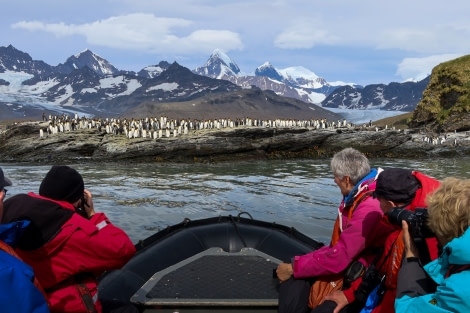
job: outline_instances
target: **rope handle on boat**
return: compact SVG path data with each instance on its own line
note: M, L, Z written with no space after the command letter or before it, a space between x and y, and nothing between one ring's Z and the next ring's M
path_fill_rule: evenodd
M247 245L243 237L240 232L238 227L233 218L230 214L229 216L231 221L235 229L237 234L241 241L244 247L247 247ZM242 214L246 214L252 219L254 218L247 212L240 212L237 216L238 220L239 220Z
M253 221L253 219L252 215L248 212L244 211L246 212L240 212L237 216L240 220L241 215L244 214L248 215L250 219L252 219Z

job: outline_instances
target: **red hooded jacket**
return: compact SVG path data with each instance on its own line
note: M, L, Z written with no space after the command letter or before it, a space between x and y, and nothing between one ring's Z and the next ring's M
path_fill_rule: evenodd
M113 225L103 213L96 213L89 220L76 213L74 208L70 203L48 199L32 193L16 195L5 202L3 222L21 219L29 219L31 223L18 245L16 252L26 263L33 267L39 281L46 291L52 312L88 312L90 305L86 306L87 301L92 304L97 312L101 312L101 306L97 298L97 282L96 278L108 270L120 268L135 254L135 247L125 232Z
M377 264L381 265L378 269L385 275L385 284L386 290L381 301L371 313L394 313L394 303L396 295L396 289L398 273L401 266L402 258L404 251L404 246L402 238L402 231L401 227L396 226L396 230L389 234L384 243L384 251L380 259ZM431 193L440 186L440 182L433 178L419 172L414 171L412 173L421 184L421 188L417 189L414 199L405 209L413 211L417 208L427 208L426 199L427 195ZM358 279L353 283L351 287L343 291L350 304L355 300L354 292L360 285L362 279ZM431 259L436 259L438 255L437 242L436 238L426 238L428 248ZM381 222L385 228L391 225L385 216Z

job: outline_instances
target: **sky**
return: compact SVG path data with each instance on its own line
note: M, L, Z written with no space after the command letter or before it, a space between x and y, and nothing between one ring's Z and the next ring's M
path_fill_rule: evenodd
M268 62L278 69L301 66L330 82L339 81L364 85L423 79L431 73L433 67L441 63L470 53L470 0L400 0L388 1L366 0L238 0L15 0L0 0L0 46L11 45L28 54L35 60L41 60L51 65L63 63L71 56L88 49L109 61L120 70L138 71L147 66L157 64L161 61L176 62L190 69L204 65L214 50L219 49L226 53L245 74L252 74L258 66Z

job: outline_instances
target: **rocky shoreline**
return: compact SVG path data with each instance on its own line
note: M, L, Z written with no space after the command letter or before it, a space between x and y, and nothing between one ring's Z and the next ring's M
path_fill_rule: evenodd
M219 130L194 130L183 136L155 139L145 138L127 138L122 135L113 135L97 129L83 129L47 135L40 139L40 129L45 127L46 122L22 122L0 134L0 162L58 163L63 162L125 162L131 160L135 162L217 162L259 159L330 158L335 152L347 147L352 147L361 151L371 158L406 158L451 157L470 155L470 140L466 133L452 133L445 135L445 139L436 144L424 141L424 135L415 130L402 131L389 129L379 130L372 128L341 128L331 129L242 127Z

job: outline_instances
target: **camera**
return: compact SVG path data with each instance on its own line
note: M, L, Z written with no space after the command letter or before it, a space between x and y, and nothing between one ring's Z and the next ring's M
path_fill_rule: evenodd
M88 215L86 211L85 207L88 206L86 202L85 195L82 195L81 200L80 206L76 208L75 209L76 213L77 213L83 217L88 219Z
M375 264L371 264L365 271L362 277L362 280L358 288L354 292L355 299L360 303L365 304L367 300L370 293L379 285L380 285L378 292L380 295L384 290L384 284L385 275L380 275L376 268Z
M416 208L414 212L403 208L396 207L387 213L390 223L397 225L401 227L403 220L407 222L409 226L410 233L415 240L418 239L436 237L427 225L428 211L424 208Z

